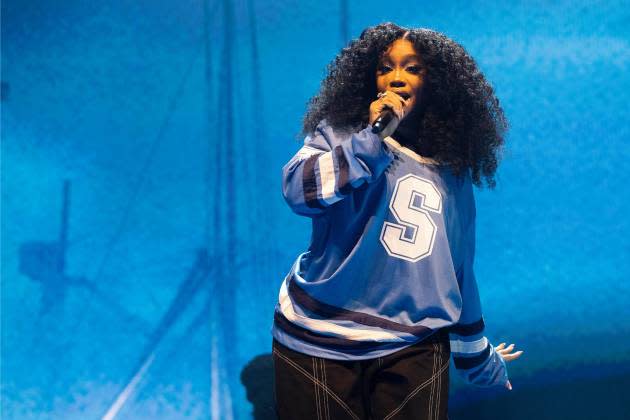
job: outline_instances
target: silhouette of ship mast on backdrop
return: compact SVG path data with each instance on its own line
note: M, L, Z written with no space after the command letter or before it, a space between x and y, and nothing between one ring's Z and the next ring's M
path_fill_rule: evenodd
M209 1L203 1L204 28L203 32L205 64L207 132L207 138L214 141L214 150L207 154L206 171L206 212L204 236L205 246L199 248L193 264L166 312L149 338L124 387L103 417L104 420L114 419L155 360L157 347L168 332L180 318L195 296L206 288L206 298L200 311L188 325L181 340L188 340L201 328L209 325L210 355L210 378L209 418L214 419L229 420L233 418L232 396L238 375L236 371L238 340L236 334L235 292L238 288L239 272L243 265L237 262L239 246L235 230L226 227L238 220L238 193L235 182L236 170L240 168L242 178L253 183L245 182L246 195L253 196L264 183L265 176L250 177L247 156L236 156L234 117L233 77L231 64L221 65L218 77L221 82L217 85L216 106L212 106L211 99L215 94L212 83L211 17L216 10L210 11ZM222 0L214 3L215 8L222 4L223 38L221 63L233 63L234 11L230 0ZM255 17L253 0L247 0L251 33L254 90L253 95L254 110L259 114L263 111L261 93ZM275 251L274 245L266 244L261 253L253 257L250 262L262 272L268 272L270 257ZM264 232L260 237L268 240L270 228L269 220L261 226L255 224L262 219L260 206L256 205L252 217L246 217L248 227ZM164 126L166 125L191 71L194 59L173 98ZM259 138L254 153L259 157L265 157L264 140ZM256 131L259 135L265 130L259 125ZM219 118L213 120L215 113ZM170 355L178 350L174 348ZM214 198L214 205L209 209Z
M66 255L68 247L68 227L71 185L70 180L64 180L63 187L63 201L61 215L61 223L59 235L57 241L32 241L22 244L19 249L19 272L41 285L42 293L39 314L40 318L55 310L56 307L63 306L67 290L71 287L83 288L89 291L94 298L110 309L115 309L114 313L127 325L145 333L149 331L149 324L144 320L129 312L114 299L110 297L95 284L84 277L77 277L69 276L66 272Z
M60 235L55 241L31 241L21 245L19 252L19 272L42 286L40 318L47 316L57 308L62 308L68 291L72 286L87 289L125 324L142 332L148 337L123 387L105 413L102 419L114 419L138 388L141 381L155 361L157 348L197 295L205 289L206 297L201 310L186 329L183 338L190 338L202 327L210 327L206 334L210 340L208 359L210 370L208 375L211 394L207 400L210 408L207 412L211 419L232 419L233 414L231 385L239 379L236 370L236 333L235 294L240 266L237 262L237 239L234 230L225 228L237 214L237 193L234 182L237 165L243 158L235 159L232 70L230 66L222 66L219 76L224 83L219 84L218 106L213 106L210 99L215 96L212 85L212 76L210 18L218 6L223 5L224 32L222 60L231 64L234 32L233 8L229 0L220 0L213 4L215 9L211 13L209 1L203 1L204 23L203 29L205 61L207 138L214 141L214 150L208 149L205 178L206 186L205 200L206 208L204 245L197 250L193 263L156 327L133 315L100 289L97 281L113 247L125 226L129 212L133 206L144 181L142 175L148 169L188 80L198 56L192 59L169 103L167 112L147 157L126 209L95 276L95 282L83 277L69 276L66 272L66 257L68 245L68 227L70 196L70 181L64 181ZM256 86L254 99L258 113L262 111L260 92ZM274 247L267 247L267 252L263 252L264 265L269 266L267 255ZM8 89L3 82L3 100ZM252 76L258 81L258 68ZM212 197L216 198L211 210L210 203ZM211 120L216 112L219 121ZM81 318L71 333L82 323ZM244 177L248 177L246 161ZM255 182L263 182L260 175ZM255 214L261 214L256 205ZM251 41L256 42L254 33Z
M264 215L261 204L252 205L248 203L245 211L238 210L239 197L256 197L268 184L265 173L252 176L250 172L256 160L267 159L265 131L260 118L256 118L256 143L250 151L235 144L235 128L234 77L232 68L235 33L235 10L230 0L217 0L211 4L209 0L203 0L203 43L205 62L204 69L208 148L205 177L206 187L205 197L206 213L204 228L204 245L198 248L192 264L163 315L155 326L131 313L97 286L99 277L111 250L125 226L128 214L136 199L145 179L144 175L153 159L197 60L196 56L192 59L170 101L165 116L147 156L120 223L93 280L67 275L66 268L70 198L70 181L64 180L61 225L58 239L54 241L33 241L23 244L19 250L19 271L42 286L40 317L44 317L63 304L68 290L73 287L86 289L125 324L144 334L147 338L124 384L102 417L106 420L114 420L134 393L138 392L141 382L158 357L157 349L197 296L204 298L201 308L188 324L180 338L180 345L205 327L209 348L209 380L208 417L212 419L231 420L234 416L232 401L237 378L238 350L235 292L238 288L239 271L244 265L239 259L256 268L259 273L268 273L277 250L271 240L273 233L272 220ZM252 84L252 116L264 115L255 10L253 0L247 0ZM219 83L214 87L213 82L211 18L222 5L222 38L220 64L218 74ZM262 243L253 244L257 251L246 259L238 254L239 245L235 230L230 227L241 215L249 230L261 232L255 239ZM341 0L341 35L344 46L348 37L348 0ZM268 383L270 357L257 356L248 366L247 374L253 366L262 366L267 373L260 383ZM178 346L166 354L169 358L182 349ZM248 181L236 188L237 177ZM253 280L254 287L262 287L260 281Z

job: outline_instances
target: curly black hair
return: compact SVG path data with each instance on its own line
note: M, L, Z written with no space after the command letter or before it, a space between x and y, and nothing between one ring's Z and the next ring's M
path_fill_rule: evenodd
M364 29L359 38L350 42L327 67L328 74L322 83L319 93L309 101L307 113L304 118L302 135L313 133L319 122L324 119L335 129L351 133L365 127L369 124L369 106L376 98L376 71L380 58L395 40L403 38L412 42L427 71L424 81L422 100L418 104L414 114L419 120L419 131L416 139L407 145L425 156L429 156L443 165L448 165L457 176L470 169L473 183L482 188L482 176L491 189L497 184L494 178L508 125L507 120L492 87L486 80L473 59L460 44L438 32L424 28L408 29L389 22Z

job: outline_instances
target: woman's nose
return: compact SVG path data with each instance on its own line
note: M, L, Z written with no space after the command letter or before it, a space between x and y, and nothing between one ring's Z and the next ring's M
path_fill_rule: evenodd
M393 73L393 77L391 81L390 82L390 87L402 87L406 86L404 81L401 77L401 71L397 68Z

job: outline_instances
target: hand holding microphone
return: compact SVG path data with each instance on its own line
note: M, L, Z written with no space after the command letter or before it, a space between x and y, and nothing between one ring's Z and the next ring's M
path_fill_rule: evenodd
M378 99L370 104L370 122L373 132L378 134L381 139L391 135L396 129L401 120L404 118L405 109L407 102L399 95L392 91L387 91L378 93Z

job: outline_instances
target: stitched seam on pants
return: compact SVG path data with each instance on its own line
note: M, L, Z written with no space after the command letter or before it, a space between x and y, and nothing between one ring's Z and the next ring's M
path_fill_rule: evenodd
M435 381L432 381L431 384L429 401L428 402L428 414L427 416L428 420L432 420L433 418L432 413L433 415L433 406L435 386ZM436 376L435 375L436 367L436 360L437 354L436 347L435 343L432 343L433 354L433 358L432 377Z
M286 356L278 351L274 349L273 353L284 360L313 382L317 383L321 386L323 386L320 381L319 381L311 375L304 369ZM344 401L327 387L324 387L324 389L334 400L338 402L341 407L344 408L353 419L360 420L360 419L349 407Z
M421 384L408 395L403 401L400 406L395 409L382 420L386 420L390 419L393 415L397 414L412 397L434 380L435 377L431 377L431 378L426 380L425 382ZM448 362L441 366L436 375L440 375L448 366Z
M325 359L321 358L320 361L321 366L322 370L322 374L324 382L324 387L328 389L327 380L327 379L325 367ZM324 392L325 404L325 412L326 420L330 420L330 411L329 407L328 394Z
M325 402L325 398L324 396L325 392L322 392L322 394L320 397L320 402L319 406L320 410L320 415L322 420L325 420L325 410L324 406ZM323 381L323 376L321 375L320 368L319 360L315 358L315 363L314 367L316 370L316 375L315 375L322 383L325 387L325 383Z
M438 375L435 381L434 380L435 384L436 393L434 397L434 419L438 419L439 397L439 389L440 379L441 375ZM441 362L440 351L439 344L436 344L436 351L438 358L440 364Z
M432 387L432 391L434 391L432 395L432 411L433 417L431 418L435 419L436 417L436 411L437 395L436 395L439 391L437 387L438 386L439 378L439 374L433 382ZM438 344L434 344L434 350L436 357L441 364L441 359L439 359L439 349Z
M441 387L442 375L438 375L437 382L437 399L435 415L435 420L439 420L439 415L440 411L439 411L441 395ZM443 347L442 343L438 343L438 358L440 365L442 362L442 353Z
M315 396L315 402L316 408L317 420L322 420L321 415L320 402L319 387L317 383L318 382L314 382ZM317 381L319 377L316 366L316 359L313 357L311 357L312 361L313 369L313 374Z

